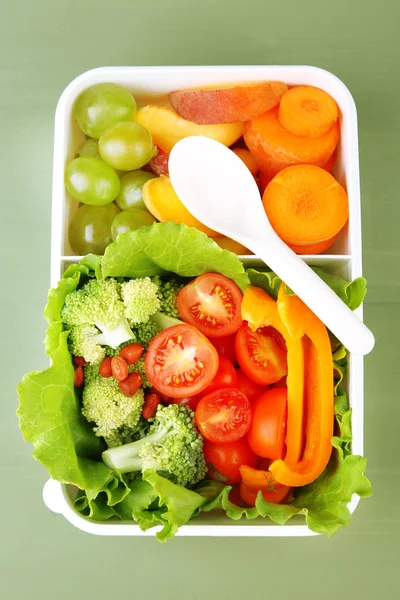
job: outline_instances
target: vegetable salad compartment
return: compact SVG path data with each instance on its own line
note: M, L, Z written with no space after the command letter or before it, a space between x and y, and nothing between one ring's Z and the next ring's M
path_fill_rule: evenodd
M25 439L34 443L34 456L47 467L50 477L42 493L47 506L84 531L102 535L157 535L160 542L177 535L230 536L280 536L331 535L348 524L360 498L371 494L363 451L363 357L352 355L328 332L323 324L257 256L197 221L180 202L168 177L168 154L178 140L190 135L207 135L229 147L245 162L257 181L267 215L276 232L320 276L361 319L366 286L362 277L360 199L356 108L350 92L338 78L326 71L310 66L225 66L217 67L105 67L86 72L74 80L61 95L56 112L53 177L51 264L51 288L45 314L49 324L45 345L52 367L25 376L19 387L19 421Z

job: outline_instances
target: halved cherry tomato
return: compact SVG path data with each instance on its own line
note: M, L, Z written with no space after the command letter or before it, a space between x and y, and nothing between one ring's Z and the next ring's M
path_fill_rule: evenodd
M242 369L237 369L236 373L238 381L237 388L247 397L250 402L252 402L263 393L268 390L268 386L263 386L256 383L249 378Z
M74 374L74 387L78 388L82 386L84 381L84 374L83 367L78 365L75 369Z
M124 358L118 356L114 356L111 360L111 366L112 374L116 380L121 382L127 378L128 374L128 366Z
M212 337L220 337L235 333L239 328L242 322L241 311L242 294L236 284L222 275L213 273L207 273L199 276L181 290L178 295L178 309L184 321L197 327L204 335Z
M285 444L287 413L287 393L286 389L280 388L269 389L252 403L253 418L251 427L247 437L251 448L258 456L275 460L283 458L285 454Z
M87 362L83 357L79 356L74 356L74 361L75 365L79 366L83 366L82 367L87 365Z
M125 379L119 382L119 389L124 395L128 397L132 397L139 389L143 381L141 375L137 373L130 373Z
M217 373L219 361L217 352L210 342L193 325L183 324L170 327L159 333L151 342L145 358L145 367L148 378L151 384L162 393L173 398L185 398L199 393L209 385Z
M156 412L157 408L161 401L159 395L152 393L145 395L144 404L142 410L142 416L146 419L152 418Z
M249 378L261 385L268 385L278 381L287 374L287 353L285 343L280 333L271 327L264 327L257 329L254 333L245 321L236 335L236 353L240 366Z
M252 451L246 438L246 436L234 442L216 443L204 440L203 453L208 469L207 478L223 482L229 485L235 484L241 482L240 465L245 465L256 466L258 459L257 455Z
M102 377L108 378L112 376L111 359L112 361L111 357L105 357L101 363L99 368L99 372Z
M236 366L238 365L236 354L235 345L235 333L230 335L221 337L209 337L210 342L214 345L219 355L220 356L224 356L227 358Z
M290 488L276 481L270 471L259 470L243 464L240 469L242 480L240 487L240 494L243 500L250 505L254 506L259 491L262 491L263 498L267 501L273 503L278 503L282 501L288 493Z
M122 348L119 354L122 358L124 358L128 365L134 364L140 357L144 351L144 347L138 344L133 343L126 346Z
M213 442L233 442L238 440L244 436L250 430L252 415L250 403L246 397L238 389L232 388L226 388L215 391L203 397L200 401L196 409L196 421L200 431L205 438Z

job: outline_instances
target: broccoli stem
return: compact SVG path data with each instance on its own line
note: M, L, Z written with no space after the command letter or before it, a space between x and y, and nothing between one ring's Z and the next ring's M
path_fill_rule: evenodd
M173 429L167 430L169 429L160 428L159 430L139 440L116 447L110 448L102 453L103 462L111 469L116 469L122 473L136 472L142 470L142 459L139 454L141 448L147 443L157 444L159 442L165 439L175 431Z
M183 321L170 316L158 311L158 312L154 313L150 318L162 331L174 325L183 324Z

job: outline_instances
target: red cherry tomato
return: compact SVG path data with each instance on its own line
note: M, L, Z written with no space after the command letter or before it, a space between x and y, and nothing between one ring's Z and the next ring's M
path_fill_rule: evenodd
M112 374L117 381L121 381L125 380L128 376L128 366L126 362L122 357L118 356L114 356L111 360L111 366Z
M105 358L104 358L100 365L99 370L100 375L106 378L108 378L112 376L111 357L107 357Z
M217 352L210 342L193 325L183 324L170 327L159 333L152 341L146 354L145 363L146 373L151 384L158 390L168 396L176 398L183 398L192 396L204 390L211 382L217 373L219 361Z
M156 414L157 408L160 403L160 397L156 394L152 393L150 394L146 394L144 401L144 404L142 410L142 414L145 419L151 418Z
M188 403L194 411L198 403L202 397L218 389L227 388L237 388L238 379L233 364L228 359L223 356L219 356L219 366L216 375L213 380L201 393L197 394L191 398L192 402Z
M142 378L140 374L134 373L130 373L125 379L119 382L119 388L122 393L127 397L131 397L138 391L142 384Z
M200 401L196 409L196 421L200 431L205 438L214 442L231 442L236 441L244 436L250 429L252 416L250 403L246 397L237 389L233 388L224 388L226 389L217 390L203 397Z
M240 366L248 377L260 385L268 385L278 381L287 374L287 353L285 343L281 334L271 327L263 327L254 332L249 327L246 321L236 334L236 353Z
M235 333L242 323L241 310L242 295L237 285L224 276L214 273L206 273L196 278L182 289L178 295L178 309L184 321L198 328L204 335L212 337L220 337Z
M241 482L240 465L245 465L256 466L258 459L257 455L252 451L246 438L246 436L234 442L216 443L205 440L203 448L204 457L208 467L208 478L223 482L230 485Z
M285 453L285 445L287 414L287 393L285 389L281 388L269 389L252 403L252 409L253 415L252 424L248 436L248 440L252 449L258 456L275 460L283 458Z
M263 393L268 390L268 386L263 386L258 384L253 381L246 375L242 369L237 369L236 373L238 381L237 388L247 397L250 402L252 402Z
M144 347L138 344L129 344L121 349L119 355L124 358L128 365L134 364L140 357L144 351Z
M235 333L230 335L221 337L209 337L210 342L214 345L219 355L220 356L224 356L227 358L236 366L238 365L236 354L235 345Z

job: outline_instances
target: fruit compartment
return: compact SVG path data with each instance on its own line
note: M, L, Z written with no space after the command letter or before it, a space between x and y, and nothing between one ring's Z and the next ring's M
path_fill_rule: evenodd
M361 234L358 160L357 120L354 102L348 90L340 80L330 73L314 67L302 66L221 66L217 67L111 67L95 69L81 75L66 88L59 101L56 114L54 155L51 259L51 285L55 285L66 268L81 257L72 254L68 241L68 223L79 204L66 195L64 185L64 172L66 163L73 158L84 138L77 125L72 122L71 114L73 103L81 91L94 84L104 82L118 83L126 87L134 94L139 106L152 102L167 105L167 93L175 89L272 80L280 80L292 85L305 84L314 85L322 88L334 97L340 107L341 139L334 173L341 184L348 189L350 214L348 224L329 251L322 254L300 257L309 265L322 267L331 273L350 279L361 276ZM178 535L191 536L300 536L317 535L309 530L301 516L294 517L284 526L277 525L266 519L244 520L234 522L220 511L200 514L195 520L179 529ZM61 514L75 526L86 532L101 535L141 535L154 536L156 528L143 533L134 522L96 522L87 519L73 509L73 500L77 491L75 487L49 479L43 490L43 498L46 505L53 511ZM347 388L353 413L353 453L363 454L363 357L350 355ZM257 256L241 257L246 267L267 268ZM359 498L354 496L349 506L351 512L355 511ZM362 319L362 306L355 312Z
M162 105L168 105L167 94L173 90L197 87L252 83L259 81L278 80L293 85L304 84L315 85L322 88L334 97L340 108L341 133L336 164L332 173L347 190L349 197L349 221L335 242L323 255L341 255L346 256L354 254L353 249L359 247L359 195L357 125L355 105L350 93L340 80L328 72L312 67L288 67L266 66L248 67L116 67L98 68L83 74L76 79L66 88L59 101L56 114L54 153L53 202L53 223L52 256L56 262L52 274L57 272L57 262L61 256L74 256L68 240L68 230L71 219L80 204L66 193L64 185L64 172L67 162L75 157L78 149L86 137L72 118L72 107L78 95L86 88L97 83L106 82L118 83L131 91L140 107L152 102Z

